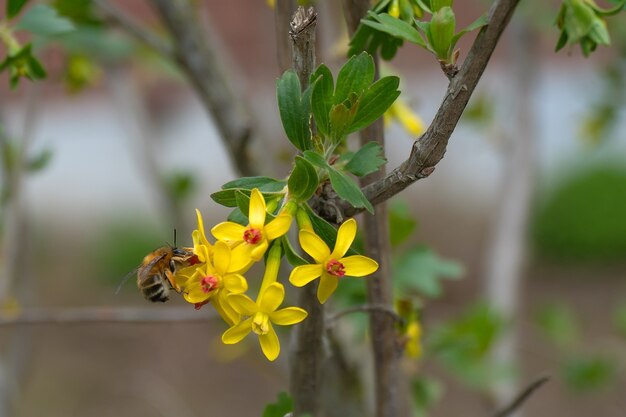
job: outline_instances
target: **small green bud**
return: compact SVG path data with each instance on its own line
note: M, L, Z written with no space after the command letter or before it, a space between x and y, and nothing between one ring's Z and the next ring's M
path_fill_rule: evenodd
M431 21L429 27L428 37L432 47L438 58L442 61L448 62L450 58L452 46L452 42L455 32L456 21L454 13L450 7L444 7L434 13Z

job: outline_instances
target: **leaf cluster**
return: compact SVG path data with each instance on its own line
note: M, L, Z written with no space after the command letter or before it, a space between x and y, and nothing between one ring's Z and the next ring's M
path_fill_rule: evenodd
M460 38L468 32L481 28L487 24L487 17L484 15L457 33L456 28L456 18L452 8L452 1L439 0L430 2L423 10L431 15L430 21L420 20L412 16L408 19L383 12L375 7L361 22L360 28L365 27L396 39L413 43L431 52L443 65L455 65L459 52L455 47ZM353 48L360 47L367 49L371 47L362 43L361 34L357 30L351 43Z
M375 70L373 58L364 52L351 58L340 70L335 80L329 68L322 63L311 75L309 86L303 91L298 77L293 70L287 70L277 82L277 97L280 116L286 136L303 155L295 157L294 167L287 181L290 197L299 203L307 202L324 182L329 181L337 194L356 208L364 208L373 213L372 204L366 199L357 183L350 175L363 176L376 171L386 162L382 148L374 142L367 144L355 152L345 152L338 156L334 155L335 150L345 147L347 135L365 128L382 116L399 95L399 78L394 76L384 77L374 82Z
M619 13L626 4L626 0L621 0L613 7L605 9L598 6L594 0L564 0L559 12L556 23L561 32L556 47L556 51L558 51L568 44L579 44L584 56L588 56L596 49L598 45L610 46L610 37L604 17Z

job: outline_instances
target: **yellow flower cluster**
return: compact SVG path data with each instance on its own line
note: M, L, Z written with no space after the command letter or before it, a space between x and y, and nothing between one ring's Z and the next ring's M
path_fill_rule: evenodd
M198 228L192 232L194 254L199 263L180 269L175 276L176 286L180 288L186 301L193 304L198 308L210 303L230 327L222 336L224 344L235 344L251 332L257 333L263 353L271 361L279 357L280 345L273 325L290 325L298 323L306 318L308 312L298 307L279 308L286 294L283 285L277 281L282 254L281 243L275 240L287 233L291 226L297 205L286 204L273 219L267 222L267 204L259 189L252 189L250 197L248 218L250 223L246 226L231 222L222 222L212 228L211 232L217 243L211 244L207 238L201 213L196 209ZM379 265L373 260L361 255L345 256L356 235L356 220L350 219L339 228L335 247L332 252L321 238L316 235L309 222L304 222L308 226L301 226L299 238L302 247L314 260L313 264L299 266L293 269L289 281L298 288L320 277L318 299L323 304L335 290L340 279L345 276L361 277L373 273ZM264 277L256 301L247 296L248 284L244 275L252 265L266 257Z

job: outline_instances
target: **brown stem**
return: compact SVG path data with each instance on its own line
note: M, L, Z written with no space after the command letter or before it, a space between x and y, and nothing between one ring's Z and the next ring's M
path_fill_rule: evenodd
M313 283L306 286L300 294L299 305L308 312L308 317L302 324L296 327L294 334L294 344L290 359L290 391L294 401L294 417L308 413L315 417L319 414L323 361L324 311L323 306L317 299L317 283ZM292 44L292 54L293 66L297 73L303 90L307 88L310 75L315 66L315 41L316 15L312 7L307 10L299 6L290 23L291 29L289 33Z
M172 37L174 45L174 57L194 87L200 98L202 103L215 122L225 145L236 168L242 175L253 175L257 172L247 149L252 130L250 116L237 105L239 102L234 95L229 85L228 79L223 70L218 64L220 60L214 46L209 41L197 19L194 7L190 0L150 0Z
M396 318L378 309L371 312L370 319L370 328L374 360L375 408L377 417L393 417L397 415L399 410L399 386L400 382L399 361L401 349L398 344L398 336L396 330ZM390 255L389 226L386 202L381 202L376 208L376 212L374 216L367 214L363 217L364 243L365 252L379 262L379 269L371 276L367 278L367 290L368 302L372 305L380 306L388 310L393 310L393 294L390 264L391 259ZM349 0L344 3L350 31L354 33L358 27L358 23L365 14L370 4L367 0ZM381 118L360 132L360 141L362 146L371 141L376 141L384 149L385 143L383 122ZM362 179L360 184L364 186L383 179L385 175L384 165L380 170ZM376 78L378 78L378 58L374 56L377 70Z
M385 176L376 180L363 188L364 194L373 205L377 205L387 200L418 180L429 176L434 170L436 165L444 156L449 139L457 124L470 98L488 63L502 33L520 0L495 0L490 9L488 25L482 28L472 46L458 74L451 80L442 103L439 108L433 121L425 133L414 142L410 155L401 165ZM335 204L341 209L344 217L350 217L364 210L353 208L343 201L339 201ZM355 4L360 0L344 0L346 4Z

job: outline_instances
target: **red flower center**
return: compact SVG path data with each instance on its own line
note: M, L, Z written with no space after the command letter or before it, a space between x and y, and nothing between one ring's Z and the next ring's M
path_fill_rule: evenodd
M260 242L262 238L262 234L261 230L254 228L249 228L244 231L243 239L246 243L251 244L256 244Z
M329 274L337 277L341 277L345 276L345 267L340 261L333 259L326 264L326 270Z
M201 262L200 261L198 257L194 253L188 260L189 266L192 266L197 264Z
M208 293L209 293L214 290L218 287L219 281L216 277L212 276L207 276L201 279L201 287L203 292Z

